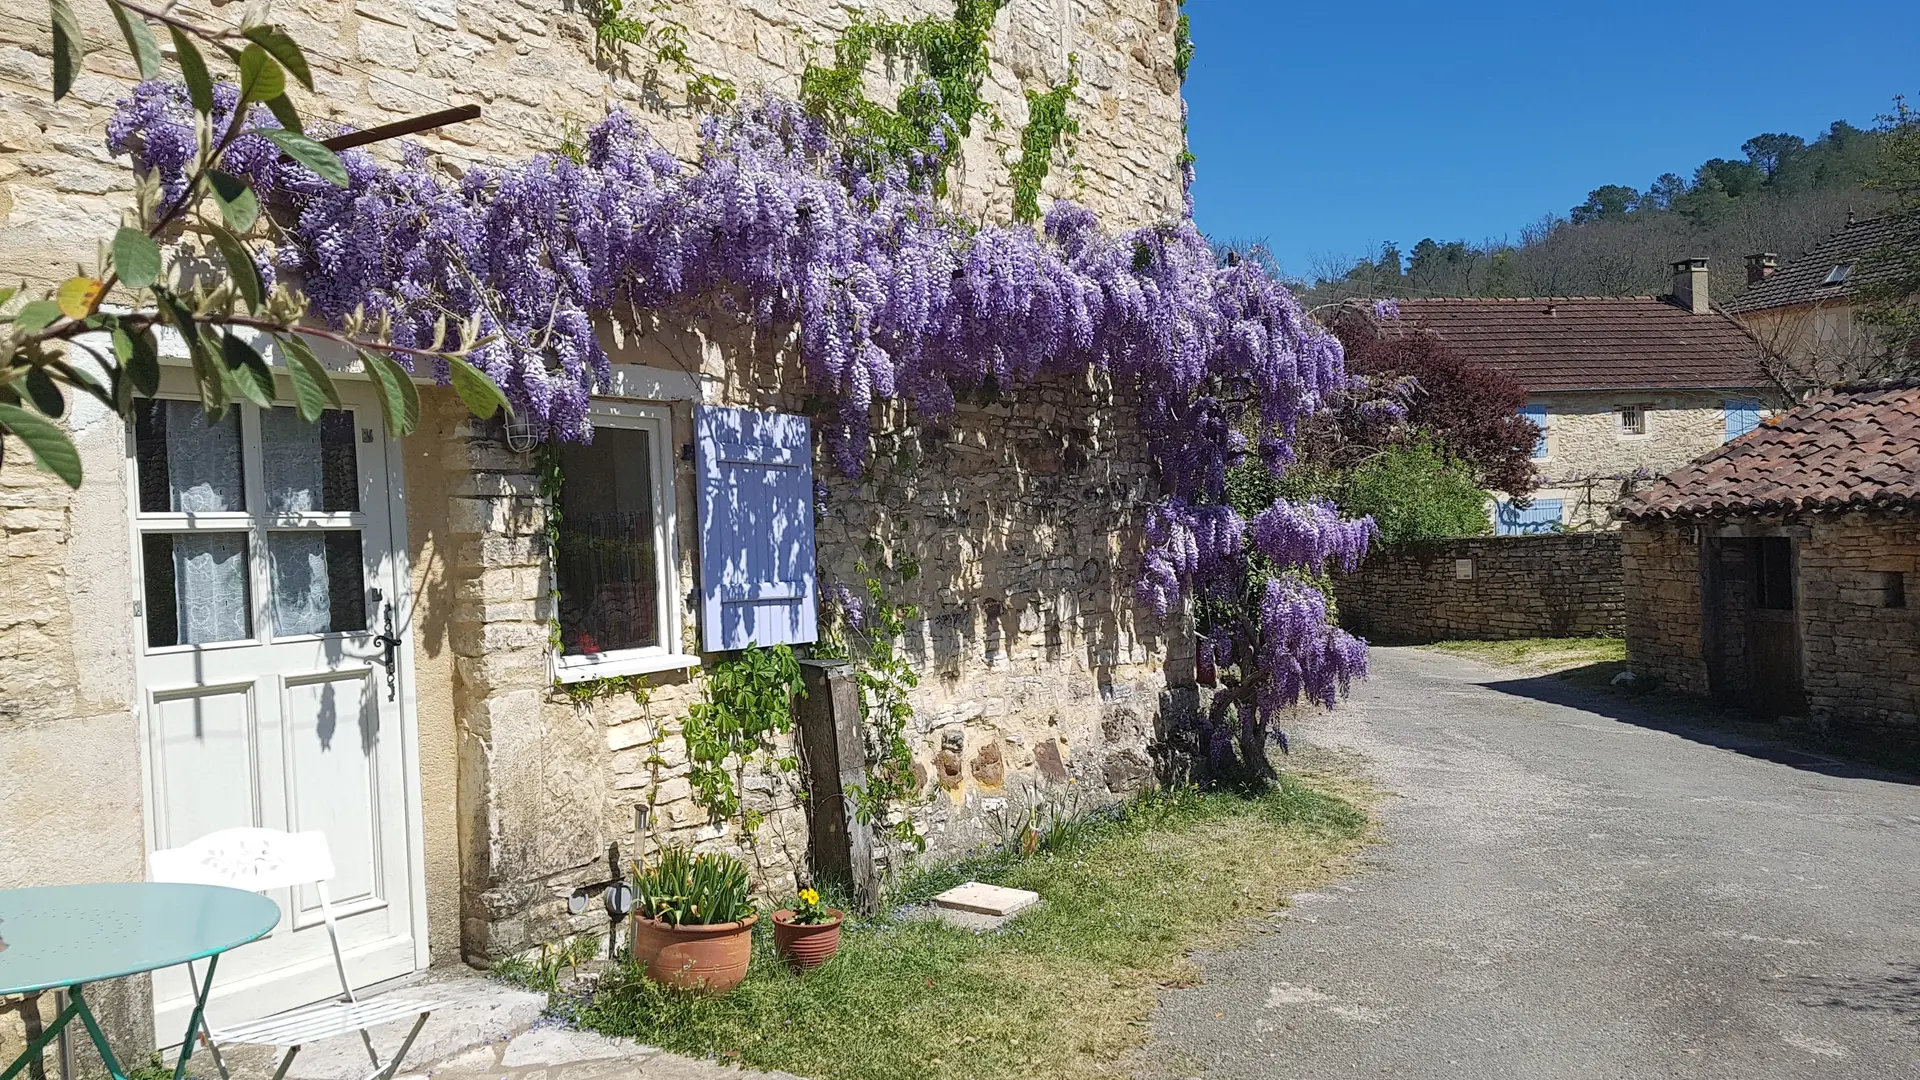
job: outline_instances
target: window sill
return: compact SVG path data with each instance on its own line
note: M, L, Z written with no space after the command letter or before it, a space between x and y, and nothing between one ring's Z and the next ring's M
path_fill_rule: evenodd
M691 654L649 652L644 654L624 656L617 654L604 659L588 660L581 658L555 659L555 682L568 684L600 679L696 668L701 665L701 657Z

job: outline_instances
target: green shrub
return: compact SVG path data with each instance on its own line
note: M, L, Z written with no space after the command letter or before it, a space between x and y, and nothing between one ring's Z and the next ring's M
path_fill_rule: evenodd
M1470 467L1445 457L1428 442L1390 448L1354 468L1346 478L1339 504L1350 516L1372 515L1381 533L1381 545L1391 548L1419 538L1482 535L1491 530L1487 509L1487 496Z

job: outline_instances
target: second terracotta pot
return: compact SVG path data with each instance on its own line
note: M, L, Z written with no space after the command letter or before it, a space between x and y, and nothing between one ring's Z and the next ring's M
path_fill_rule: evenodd
M719 994L732 990L745 979L751 955L751 931L759 916L751 916L744 921L713 925L672 925L635 915L632 921L632 944L634 960L643 965L647 978L674 988Z
M837 909L829 909L830 920L816 924L803 924L792 922L794 914L791 910L783 909L773 914L775 943L778 951L796 970L804 971L819 967L837 952L844 913Z

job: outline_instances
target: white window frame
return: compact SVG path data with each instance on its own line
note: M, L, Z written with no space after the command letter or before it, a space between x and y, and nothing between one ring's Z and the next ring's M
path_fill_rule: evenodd
M1630 440L1644 439L1652 436L1652 419L1653 408L1650 404L1640 403L1631 403L1614 406L1616 434L1619 438ZM1633 410L1639 413L1641 430L1637 432L1630 430L1626 422L1628 410Z
M554 680L562 684L699 667L701 657L682 652L683 625L677 544L678 527L671 412L670 406L595 399L589 407L589 419L597 428L618 428L649 431L654 449L651 486L655 507L655 549L658 554L658 624L661 629L662 645L614 651L592 656L567 656L558 648L551 653Z

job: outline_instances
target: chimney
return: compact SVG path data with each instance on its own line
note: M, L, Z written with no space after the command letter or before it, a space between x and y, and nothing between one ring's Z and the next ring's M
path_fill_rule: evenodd
M1710 297L1708 275L1708 260L1704 258L1691 258L1676 261L1671 264L1673 271L1671 295L1677 304L1697 315L1706 314L1710 311Z
M1746 260L1746 280L1748 285L1752 286L1773 276L1778 270L1778 255L1769 251L1747 255Z

